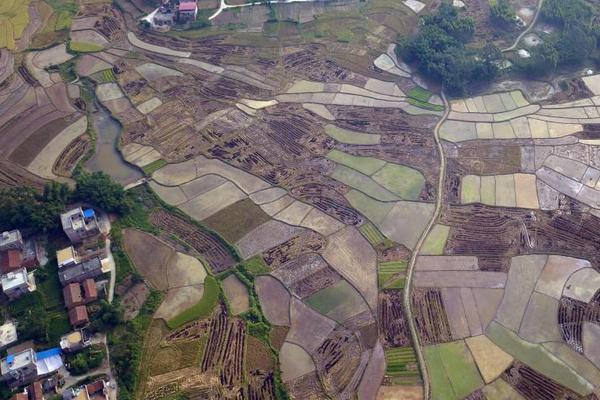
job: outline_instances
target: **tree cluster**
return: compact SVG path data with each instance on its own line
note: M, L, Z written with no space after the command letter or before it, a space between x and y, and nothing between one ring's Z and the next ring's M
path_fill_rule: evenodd
M580 65L596 52L600 30L592 22L592 11L589 5L580 0L546 0L541 11L541 19L557 28L556 32L544 37L544 43L531 49L531 58L519 60L518 65L525 73L531 76L545 75L554 72L557 68Z
M478 81L485 81L495 78L498 72L498 65L502 58L500 51L494 45L488 45L481 49L472 49L466 45L473 37L475 30L475 24L472 18L461 15L457 9L448 3L442 3L437 13L422 17L419 33L415 36L406 40L398 46L398 54L408 62L416 64L420 71L430 78L442 84L447 93L455 95L462 95L466 93L470 85Z
M60 227L60 213L64 212L69 203L79 201L96 206L108 212L112 212L124 215L132 209L133 200L127 195L122 186L112 181L109 176L101 172L87 173L83 172L76 176L77 185L74 192L67 185L55 182L49 182L41 193L30 187L22 187L0 188L0 231L16 229L30 229L36 231L50 231Z
M67 369L74 375L82 375L87 373L90 371L100 367L106 358L106 352L103 344L86 348L74 354L72 354L66 357Z
M501 28L509 28L515 26L516 18L516 14L513 8L508 0L497 0L492 4L490 4L490 18L492 22L496 25Z

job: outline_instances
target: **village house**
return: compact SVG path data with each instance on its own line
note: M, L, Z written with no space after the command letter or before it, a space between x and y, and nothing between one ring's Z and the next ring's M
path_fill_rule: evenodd
M63 394L63 399L68 400L108 400L110 396L110 387L109 383L103 380L98 380L98 381L85 385L81 386L77 388L73 388L66 390Z
M0 272L4 274L15 271L23 267L29 269L39 266L40 252L37 245L34 240L23 240L22 236L19 230L14 230L9 232L3 232L0 236Z
M17 387L26 385L31 383L38 378L38 373L36 353L32 349L28 349L16 354L10 354L0 362L0 366L1 380L6 382L11 387Z
M195 21L197 17L197 13L198 9L197 4L195 0L180 0L180 1L177 7L177 18L178 22Z
M85 330L77 330L62 336L60 342L60 347L63 352L67 353L71 353L76 352L84 348L88 347L92 344L90 338Z
M45 398L43 394L43 390L41 382L36 381L24 389L24 391L20 393L15 394L10 400L44 400Z
M71 324L73 328L81 328L85 326L89 323L89 318L86 306L81 305L71 308L68 312L70 324Z
M28 293L35 291L36 289L35 279L33 273L28 273L26 268L21 268L21 269L4 274L0 277L0 281L4 294L12 301Z
M107 262L102 262L98 256L89 260L61 267L58 272L59 278L62 285L66 285L74 282L81 283L87 279L93 279L105 273L110 272L110 267Z
M90 208L82 209L84 208L78 207L61 214L61 223L65 233L73 243L78 243L95 238L101 233L99 224L94 210Z
M16 325L10 321L9 321L0 326L0 349L3 349L10 345L14 343L18 340Z

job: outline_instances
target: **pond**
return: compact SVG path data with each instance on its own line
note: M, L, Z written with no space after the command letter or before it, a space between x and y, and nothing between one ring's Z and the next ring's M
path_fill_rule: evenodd
M117 182L125 186L134 182L142 178L143 174L140 170L124 161L122 156L118 149L118 143L121 133L122 128L119 122L113 118L105 108L97 104L94 112L91 113L90 117L97 136L95 153L85 164L86 169L94 172L98 171L102 171L109 175Z

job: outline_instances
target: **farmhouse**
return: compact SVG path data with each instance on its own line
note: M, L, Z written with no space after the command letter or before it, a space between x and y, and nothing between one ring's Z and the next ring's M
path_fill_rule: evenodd
M109 399L110 393L110 388L109 383L103 380L100 380L95 382L75 388L71 388L63 393L63 399L68 400L105 400Z
M97 257L92 258L92 259L79 263L69 265L61 268L58 273L60 282L64 285L66 285L74 282L81 283L88 279L93 279L109 271L109 267L105 267L102 261Z
M6 273L15 271L23 267L30 269L38 266L40 257L38 248L34 240L30 240L24 241L19 230L16 230L8 232L3 232L0 238L0 272L5 274Z
M80 207L68 211L68 212L61 214L61 223L65 233L73 243L79 243L89 239L95 238L96 236L100 234L100 227L94 210L90 208L84 209Z
M10 400L44 400L45 398L43 395L43 390L42 386L40 382L34 382L26 388L23 392L15 394Z
M79 328L84 326L89 323L89 317L87 312L87 308L82 305L70 309L68 313L71 325L75 328Z
M0 278L2 289L6 296L11 300L17 299L23 295L32 292L36 290L35 279L33 273L28 273L26 268L20 268L19 270L3 274Z
M12 387L24 386L35 381L38 377L37 359L36 354L32 349L28 349L16 354L10 354L0 362L0 366L1 380L7 382Z
M9 321L0 326L0 350L16 342L18 338L17 332L15 324Z
M177 8L177 18L179 22L193 21L196 19L198 10L196 0L189 1L191 0L181 0Z
M63 289L63 293L65 304L68 309L82 305L85 305L97 300L98 296L96 285L93 279L86 279L82 284L75 282L66 285Z
M63 352L75 352L80 350L91 345L91 341L87 333L83 330L77 330L62 336L60 342L60 347Z

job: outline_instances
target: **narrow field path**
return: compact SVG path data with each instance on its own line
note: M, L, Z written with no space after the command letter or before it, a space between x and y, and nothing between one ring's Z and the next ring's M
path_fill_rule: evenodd
M424 242L439 216L441 211L446 167L446 161L439 135L440 128L447 118L450 111L450 106L443 92L442 91L441 96L444 106L444 114L434 128L434 137L438 149L440 160L440 166L438 182L436 206L435 210L426 228L422 234L413 251L406 273L406 279L403 302L413 343L422 374L424 394L424 399L428 400L430 397L430 390L428 373L420 343L411 307L410 296L413 275L417 257Z
M518 36L513 44L509 47L501 50L501 52L507 52L515 50L522 38L526 35L532 30L535 25L540 14L541 10L543 6L544 0L538 0L538 3L536 11L533 19L531 22L523 32Z

